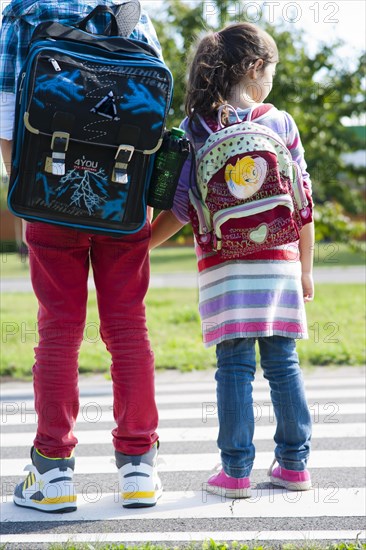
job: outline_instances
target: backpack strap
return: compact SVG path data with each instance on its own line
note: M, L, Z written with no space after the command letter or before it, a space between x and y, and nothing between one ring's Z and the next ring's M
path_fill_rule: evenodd
M209 134L211 134L217 131L217 123L212 119L206 119L200 115L198 113L197 118L201 125L207 132Z
M240 123L241 121L237 112L235 108L229 104L225 104L220 106L217 112L216 118L205 118L200 115L197 115L198 120L206 131L210 134L214 133L224 128L224 126L222 123L222 114L223 110L227 108L227 109L235 114L236 119L236 123Z
M31 39L30 46L35 42L39 40L51 39L56 40L63 40L80 43L86 43L90 45L100 47L110 52L119 52L150 55L149 56L157 58L157 51L150 45L140 40L130 39L122 37L112 37L87 33L78 28L51 21L46 21L39 24L34 31Z
M141 14L141 6L139 0L124 0L117 8L117 10L113 10L111 7L104 5L98 5L90 12L88 16L81 20L76 26L78 28L88 33L87 26L88 22L102 14L109 13L111 21L107 26L103 34L111 36L122 36L126 38L132 33L139 21Z
M90 13L75 26L85 32L87 32L87 26L88 22L97 17L101 13L105 14L108 13L111 17L111 22L108 26L110 35L114 36L118 35L118 27L117 22L114 11L109 7L105 5L97 5ZM106 29L103 33L106 34Z
M228 109L229 112L233 112L236 118L236 122L240 123L241 121L238 114L236 109L232 106L229 104L224 104L219 107L217 114L217 120L218 128L223 130L224 126L222 123L222 113L224 109Z
M218 109L217 118L205 118L200 115L197 115L198 120L204 129L210 134L214 133L223 128L221 117L223 109L227 108L235 114L236 120L233 124L239 123L243 121L253 121L268 113L272 109L275 107L271 104L262 104L258 106L251 108L249 112L243 120L241 120L236 109L228 104L227 105L223 105Z
M271 104L260 104L262 105L252 107L249 112L246 116L244 120L248 122L257 119L266 114L272 109L275 107Z

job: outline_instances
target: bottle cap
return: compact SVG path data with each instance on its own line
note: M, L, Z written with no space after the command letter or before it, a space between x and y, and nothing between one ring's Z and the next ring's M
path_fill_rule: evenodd
M185 131L184 130L179 128L173 127L171 131L171 132L172 137L179 138L177 139L184 137L185 133Z

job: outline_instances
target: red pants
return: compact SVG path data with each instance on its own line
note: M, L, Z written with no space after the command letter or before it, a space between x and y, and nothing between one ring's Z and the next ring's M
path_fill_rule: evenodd
M39 303L38 321L39 341L35 351L35 362L33 373L36 411L38 415L38 427L34 445L43 454L52 458L69 456L77 442L73 432L79 408L78 379L78 354L85 326L89 264L93 270L100 320L100 334L112 358L111 372L114 398L113 411L117 426L113 431L113 441L115 449L125 454L138 455L147 452L158 438L156 431L158 418L154 395L154 359L147 334L144 300L149 285L149 264L148 245L151 231L149 223L137 234L119 238L90 234L41 223L27 224L26 236L28 244L32 284Z

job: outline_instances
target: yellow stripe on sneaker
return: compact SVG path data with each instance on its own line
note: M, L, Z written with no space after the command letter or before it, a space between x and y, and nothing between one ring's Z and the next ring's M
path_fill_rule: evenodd
M36 448L36 453L40 456L48 460L60 460L69 459L73 457L73 455L74 451L72 451L69 457L58 457L56 458L48 457L44 455L37 449Z
M76 494L75 496L68 496L53 498L45 498L40 501L32 499L34 503L35 502L36 502L40 504L60 504L65 503L76 502L77 498Z
M151 498L155 497L155 491L148 491L144 492L140 491L136 491L138 492L130 492L122 493L122 498L124 499L128 499L147 498Z

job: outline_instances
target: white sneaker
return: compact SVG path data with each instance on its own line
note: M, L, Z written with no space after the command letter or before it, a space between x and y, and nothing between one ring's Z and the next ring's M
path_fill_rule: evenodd
M162 484L157 471L158 444L155 444L146 454L134 456L132 455L125 455L119 452L115 451L116 463L119 475L119 482L122 500L122 506L127 508L153 507L162 494Z
M15 504L22 507L35 509L43 512L54 513L61 513L72 512L77 509L76 502L76 495L74 490L73 477L75 462L75 457L60 459L48 458L40 454L36 449L32 447L31 452L32 464L25 467L25 470L30 472L24 481L17 485L14 492L13 499Z

